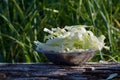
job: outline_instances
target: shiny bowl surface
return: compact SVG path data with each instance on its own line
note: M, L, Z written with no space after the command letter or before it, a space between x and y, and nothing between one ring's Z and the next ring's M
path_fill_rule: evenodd
M52 52L46 51L39 51L37 52L42 52L47 58L49 61L55 64L60 65L79 65L83 64L88 61L93 57L96 52L97 51L91 50L87 51L77 52L65 52L67 53L63 52L65 53L59 52L54 52L50 51Z

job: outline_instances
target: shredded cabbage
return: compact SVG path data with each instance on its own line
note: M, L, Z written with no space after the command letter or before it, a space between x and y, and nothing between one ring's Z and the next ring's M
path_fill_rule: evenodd
M92 31L85 30L87 29L85 28L89 26L81 25L77 25L75 26L66 26L63 28L62 29L58 27L57 28L53 28L50 30L46 28L44 28L44 31L50 34L47 36L45 36L45 41L47 42L43 43L38 41L33 42L35 43L37 47L36 50L39 51L44 50L42 51L47 51L62 52L70 52L79 51L94 50L102 50L102 48L106 48L108 49L107 45L106 47L104 41L105 40L105 36L103 35L99 36L101 37L96 37L93 33Z

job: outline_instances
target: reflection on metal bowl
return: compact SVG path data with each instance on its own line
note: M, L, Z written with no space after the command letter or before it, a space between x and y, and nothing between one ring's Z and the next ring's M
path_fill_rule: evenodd
M54 52L50 51L52 52L46 51L39 51L37 52L42 52L47 58L49 61L55 63L53 64L64 65L80 65L88 61L93 57L96 52L97 51L91 50L87 51L77 52L65 52L67 53L63 52L65 53L61 52Z

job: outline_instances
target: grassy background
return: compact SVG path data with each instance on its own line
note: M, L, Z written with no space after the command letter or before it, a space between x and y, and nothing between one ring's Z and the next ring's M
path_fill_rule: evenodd
M33 48L33 42L34 40L38 40L43 42L45 34L43 31L44 26L45 27L49 28L56 27L63 27L66 25L92 25L95 27L91 29L95 34L97 36L103 34L107 37L105 41L106 45L110 46L110 50L104 50L104 49L100 52L97 53L92 60L93 61L105 60L106 61L120 61L120 0L0 0L0 50L0 62L13 62L11 63L18 62L46 62L46 58L40 53L37 53Z

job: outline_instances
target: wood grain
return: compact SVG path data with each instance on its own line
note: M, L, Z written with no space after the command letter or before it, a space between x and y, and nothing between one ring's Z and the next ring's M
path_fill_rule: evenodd
M50 64L30 63L32 64L24 63L17 63L13 64L9 63L0 63L0 80L105 80L112 74L117 74L117 76L113 77L112 80L120 80L120 63L109 62L108 64L107 62L105 63L90 62L83 65L77 66L65 66Z

